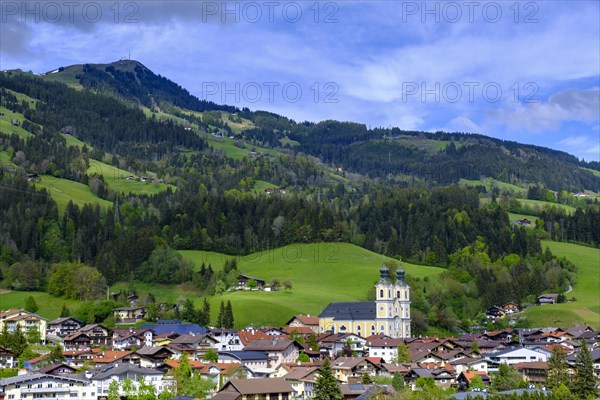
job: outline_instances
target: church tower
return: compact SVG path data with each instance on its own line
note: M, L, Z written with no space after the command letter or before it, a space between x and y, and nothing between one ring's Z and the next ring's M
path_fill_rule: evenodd
M405 273L402 268L398 268L397 273L397 280L395 284L391 282L389 274L390 272L388 267L384 265L380 269L380 279L376 285L376 334L384 334L396 338L401 338L410 337L410 300L409 287L405 280Z
M411 337L410 302L410 288L406 282L405 277L405 271L400 267L396 270L397 279L394 288L396 293L394 305L396 309L395 322L396 337L406 338Z

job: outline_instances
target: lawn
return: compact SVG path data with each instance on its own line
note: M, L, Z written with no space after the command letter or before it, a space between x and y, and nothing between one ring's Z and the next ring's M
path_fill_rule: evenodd
M204 134L203 136L208 142L208 144L217 150L221 150L229 157L237 160L241 160L245 157L250 157L250 152L253 151L259 152L263 154L276 155L281 154L276 150L247 144L244 148L236 146L234 140L226 137L220 138L213 137L212 135Z
M596 176L600 177L600 171L588 168L580 167L580 168L589 172L590 172Z
M35 110L37 105L37 100L28 96L28 95L21 93L13 91L14 90L7 89L8 92L16 97L18 102L22 103L24 101L28 103L30 109L31 109Z
M536 222L539 218L538 217L529 215L512 213L508 212L509 218L509 220L512 221L523 219L528 219L531 223L531 225L527 228L534 228Z
M524 193L525 189L521 187L491 178L485 178L481 180L474 180L460 179L459 185L464 186L485 186L487 191L491 191L494 187L498 187L502 191L512 192L517 193Z
M34 291L35 292L10 291L8 293L3 291L0 295L0 309L19 308L23 307L26 299L30 296L34 298L39 309L36 313L43 317L51 320L59 317L63 304L70 308L72 312L82 303L75 300L70 300L61 298L57 298L47 293Z
M0 168L6 166L11 167L15 167L15 164L11 161L11 157L9 153L5 151L0 151Z
M532 213L539 214L545 209L549 209L553 207L561 208L569 214L574 213L576 209L573 207L568 205L556 203L547 202L538 200L522 199L517 199L523 207L531 209Z
M69 147L70 146L74 146L79 148L83 147L85 143L82 141L69 134L62 134L66 141L66 145ZM89 145L86 147L91 148Z
M293 286L290 291L268 292L259 291L245 292L230 292L220 295L208 297L212 307L212 324L216 322L220 302L230 300L233 307L236 327L244 327L251 324L281 326L295 314L305 314L318 315L328 303L338 301L365 301L369 291L379 278L379 268L388 258L356 246L345 243L316 243L291 245L276 249L239 257L212 252L187 250L179 252L192 262L197 270L203 262L211 264L214 270L220 270L226 260L237 258L239 270L243 273L270 281L276 278L280 280L290 280ZM76 309L79 303L75 301L56 298L42 292L11 292L0 296L1 308L21 307L28 296L33 295L40 309L38 313L47 318L57 318L64 303L72 309ZM164 285L135 282L134 287L138 295L143 298L151 291L160 302L175 302L187 297L193 299L199 307L203 300L195 289L187 284L177 285ZM402 262L401 264L411 277L434 277L444 270L440 268L414 265ZM111 286L113 292L129 288L131 283L120 282Z
M109 188L117 192L126 193L130 193L136 195L153 195L161 192L165 190L170 186L174 191L177 187L163 183L143 182L137 181L138 176L130 172L123 170L111 165L90 158L89 163L89 167L87 172L90 177L92 174L103 175L104 177L104 181ZM135 179L129 180L125 178L132 175Z
M8 109L4 107L0 106L0 113L5 114L0 116L0 133L9 135L14 134L19 136L24 139L27 139L33 136L33 134L27 131L20 126L14 126L12 123L13 120L17 120L21 125L25 119L23 115L19 113L15 113Z
M264 190L268 188L277 189L280 187L272 183L265 181L260 180L256 180L253 189L255 193L264 193Z
M102 207L112 207L112 202L100 198L95 195L88 186L81 183L64 179L58 178L48 175L40 176L40 181L35 183L36 188L45 188L56 202L60 213L63 213L69 201L72 200L74 204L78 204L80 207L87 203L98 203Z
M599 293L600 283L600 249L596 249L574 244L549 241L542 241L543 248L547 247L557 256L564 256L578 267L577 281L572 292L566 294L567 298L575 297L578 301L562 304L548 305L533 307L524 313L533 326L558 326L562 327L580 324L589 324L596 329L600 329L600 297Z
M258 277L267 281L277 278L281 281L290 280L293 286L292 291L266 292L259 291L247 292L231 292L210 298L213 311L213 323L221 301L231 300L237 327L242 327L252 323L279 326L283 324L294 315L300 313L318 315L329 302L340 301L365 301L370 288L375 284L379 277L379 268L387 258L380 255L347 243L316 243L291 245L238 258L239 269L245 274ZM233 258L221 254L201 251L179 251L184 257L190 259L198 269L202 262L211 263L215 270L220 269L227 258ZM444 269L409 264L401 263L409 275L416 277L435 276ZM196 298L196 304L200 305L201 299Z

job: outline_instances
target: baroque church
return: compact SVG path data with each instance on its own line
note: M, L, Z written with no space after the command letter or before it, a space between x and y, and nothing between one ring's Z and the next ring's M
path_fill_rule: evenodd
M380 267L380 279L375 286L377 299L373 302L342 302L330 303L319 316L319 332L352 333L364 337L377 334L381 334L396 338L407 338L411 336L410 327L410 300L409 287L405 280L405 271L399 267L397 271L397 282L391 283L389 267L384 266Z

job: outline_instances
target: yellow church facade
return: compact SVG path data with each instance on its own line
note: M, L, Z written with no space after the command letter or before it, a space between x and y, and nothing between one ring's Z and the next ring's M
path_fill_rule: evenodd
M410 327L410 288L405 280L405 271L399 268L397 272L397 279L395 283L391 282L388 268L384 265L380 270L380 279L375 286L377 299L373 302L348 302L330 303L319 316L319 332L350 333L365 337L377 334L381 334L396 338L406 338L411 336Z

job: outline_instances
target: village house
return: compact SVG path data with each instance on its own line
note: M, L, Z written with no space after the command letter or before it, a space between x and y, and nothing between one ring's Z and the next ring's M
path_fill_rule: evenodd
M495 305L491 307L487 309L486 309L485 313L488 318L494 320L498 318L504 317L506 313L505 312L501 307Z
M266 353L270 359L269 367L273 367L282 363L287 363L296 361L298 359L300 346L294 341L287 339L270 339L266 340L259 340L248 343L243 350L250 351L261 351Z
M488 362L481 358L476 358L464 357L450 362L457 374L460 374L461 372L469 370L481 372L487 372L488 368Z
M64 361L67 365L77 368L83 367L85 363L91 363L94 356L94 353L90 350L83 350L79 351L75 350L67 350L63 351Z
M337 380L343 383L357 383L361 382L363 375L376 376L380 368L368 358L362 357L339 357L332 361L331 366L333 372Z
M295 398L306 399L312 399L314 396L314 387L317 379L318 367L314 366L295 366L290 372L283 376L283 379L295 390Z
M145 346L135 351L141 358L140 362L140 366L148 368L155 368L160 366L166 362L166 360L172 357L174 353L168 347L156 346Z
M217 352L218 350L218 341L208 334L202 334L198 335L194 334L185 334L180 336L173 340L170 344L170 348L177 349L172 345L179 345L186 346L193 350L191 359L203 360L206 353L210 350Z
M325 333L318 336L317 341L321 354L328 357L332 358L342 354L343 351L348 350L360 356L364 356L368 354L368 350L366 347L367 340L364 338L352 333L345 333L329 334Z
M263 371L269 369L270 359L266 352L260 351L223 351L218 353L218 362L224 364L233 363L237 363L251 371Z
M296 315L285 324L292 328L310 328L315 334L319 333L319 317L313 316L309 315Z
M456 380L459 390L464 391L469 390L472 379L479 375L485 386L491 386L491 380L487 373L483 371L473 371L467 370L469 371L461 371Z
M79 329L78 333L79 332L86 334L91 340L91 346L107 346L111 344L112 337L111 330L98 323L93 324L89 324Z
M134 324L140 322L145 318L146 312L146 308L138 306L132 306L128 307L123 307L114 309L113 312L115 318L118 324Z
M398 353L397 348L399 345L404 343L403 339L396 338L378 337L366 340L366 347L368 350L368 357L380 357L384 359L386 363L390 363L395 357L396 359Z
M242 350L244 346L241 341L237 330L229 329L212 329L209 334L218 342L217 345L219 351L235 351Z
M10 350L2 347L0 347L0 368L13 368L16 366L17 362L17 358L16 358L14 353Z
M76 374L77 370L76 368L63 363L54 363L41 368L36 372L50 375L69 375Z
M95 354L93 355L92 362L99 366L109 366L115 364L128 364L140 366L141 362L141 356L136 353L132 351L120 350L104 350L96 348L91 351Z
M556 294L543 294L537 297L538 302L540 305L551 304L556 304L558 295Z
M154 336L152 331L148 329L135 329L131 328L129 329L114 329L112 335L112 348L116 350L125 350L138 349L145 346L152 346Z
M63 339L63 347L65 351L79 351L90 350L92 346L92 339L86 334L82 332L77 331L70 334Z
M260 289L264 287L266 283L265 280L259 278L241 274L239 275L238 276L238 287L241 288L249 288L248 283L248 282L253 281L256 283L256 287Z
M524 362L541 361L546 362L549 357L544 353L521 347L509 348L499 351L494 351L488 352L483 355L485 359L499 364L504 363L511 365Z
M20 309L11 309L0 312L0 333L4 328L5 325L9 333L15 332L18 326L23 333L26 334L31 331L38 331L41 343L45 345L47 332L47 319L43 318L36 314Z
M160 320L155 324L142 324L141 327L143 329L149 329L153 331L155 335L159 336L166 334L175 334L179 335L188 334L197 334L199 335L208 333L205 327L202 327L197 324L185 323L181 323L181 321L175 320Z
M212 397L212 400L253 400L258 398L266 400L288 400L293 398L294 390L288 382L281 378L274 378L270 379L233 379L226 383L217 394Z
M502 306L502 308L506 315L507 314L517 313L519 312L519 308L517 303L512 302L508 302Z
M514 364L513 367L517 369L523 376L523 379L527 382L537 385L543 386L547 380L548 372L549 367L547 362L541 361L533 361L531 362L523 362Z
M153 385L157 393L167 390L170 386L170 382L163 379L164 372L155 369L143 368L138 366L127 364L114 364L103 369L98 373L94 374L91 379L96 389L98 398L106 398L109 392L110 383L114 380L122 382L126 379L130 379L137 388L139 385L138 379L142 379L147 384ZM119 392L120 396L126 396L121 386Z
M47 326L47 335L56 337L63 338L67 336L80 329L84 324L81 320L71 317L63 317L50 321Z
M83 379L54 375L35 373L23 375L8 378L0 379L0 392L4 398L8 400L42 398L50 399L65 398L71 398L81 400L97 400L97 394L96 389L90 381Z

